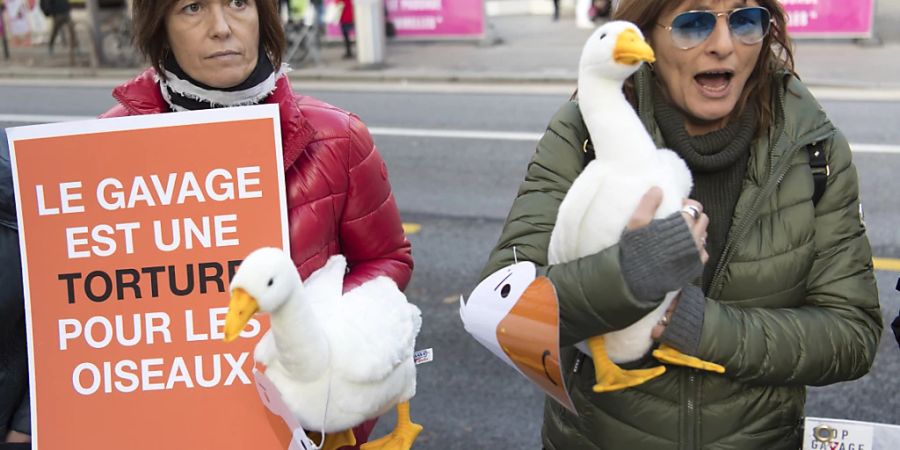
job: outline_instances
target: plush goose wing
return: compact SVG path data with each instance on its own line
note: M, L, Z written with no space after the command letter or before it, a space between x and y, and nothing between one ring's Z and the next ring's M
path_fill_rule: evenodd
M333 301L337 300L341 297L343 289L343 281L346 271L347 262L343 255L338 254L332 256L327 260L326 264L314 272L303 282L305 290L304 296L312 303L317 303L324 300Z
M586 220L588 212L598 196L595 184L603 175L599 173L603 168L599 162L593 159L585 168L569 189L560 205L555 225L551 235L548 251L548 260L549 264L572 261L586 254L583 247L583 237L581 232Z
M348 380L361 383L372 383L384 379L401 364L412 361L416 336L421 326L421 311L410 303L392 280L386 277L378 277L345 294L340 301L317 305L317 312L329 337L331 347L332 365L335 371Z

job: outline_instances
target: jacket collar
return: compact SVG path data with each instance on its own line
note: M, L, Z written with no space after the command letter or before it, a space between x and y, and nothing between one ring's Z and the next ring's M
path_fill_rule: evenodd
M282 151L285 168L289 167L299 158L313 138L315 131L299 106L298 98L294 93L287 76L283 75L276 82L276 89L265 101L270 104L277 103L279 107L280 121L282 140Z
M282 151L285 167L289 167L298 159L312 139L315 131L311 126L299 106L291 87L289 78L285 75L276 80L276 90L266 99L266 103L279 105L280 122L282 139ZM112 95L131 115L155 114L169 112L168 106L161 94L157 81L157 74L153 68L149 68L135 78L115 88Z
M139 115L160 113L169 111L167 105L163 98L156 81L156 73L154 69L149 68L133 79L117 87L113 90L112 95L131 115Z

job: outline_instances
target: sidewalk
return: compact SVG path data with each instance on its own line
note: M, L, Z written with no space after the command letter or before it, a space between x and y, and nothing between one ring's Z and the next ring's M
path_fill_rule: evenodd
M387 45L385 66L378 69L361 69L354 60L341 60L341 45L327 43L322 52L322 64L295 66L290 78L297 80L360 81L459 82L487 83L496 82L516 82L574 84L577 76L577 66L582 46L592 31L576 28L572 17L564 17L555 23L546 15L509 15L488 17L488 38L483 41L408 42L394 41ZM877 89L900 89L900 39L883 39L882 45L861 45L847 41L796 41L795 56L798 73L809 85ZM140 69L91 69L87 67L68 67L64 53L49 57L44 46L29 49L15 49L14 61L8 62L0 61L0 77L29 77L107 78L126 79ZM86 66L87 55L82 52L81 59Z
M593 30L576 29L573 18L564 18L554 23L548 16L524 15L520 16L498 16L490 18L493 33L501 42L495 45L482 45L475 43L412 43L394 42L387 48L387 68L373 71L360 70L354 62L340 61L339 49L325 49L323 56L327 64L322 67L305 67L297 69L292 76L319 79L373 79L442 80L482 82L511 81L576 83L578 62L583 44ZM900 89L900 39L893 41L886 41L881 45L865 46L849 41L795 41L795 54L796 70L807 83L821 86Z

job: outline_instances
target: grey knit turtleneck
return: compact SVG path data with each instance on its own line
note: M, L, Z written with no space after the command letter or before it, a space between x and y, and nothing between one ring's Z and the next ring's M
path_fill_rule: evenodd
M655 91L654 100L655 116L667 146L683 158L692 172L694 184L691 197L701 203L710 220L707 230L707 251L711 257L705 266L702 285L705 292L708 288L714 272L723 251L737 200L740 195L750 153L750 145L756 130L756 118L753 108L748 107L740 117L722 129L699 136L690 136L685 129L685 118L680 111L668 104L664 96Z
M706 249L710 257L703 271L702 289L693 285L683 287L678 305L660 340L689 355L697 354L703 327L707 291L725 246L736 203L741 192L750 153L750 146L756 130L756 116L753 108L748 107L742 115L724 128L699 136L690 136L685 129L685 118L681 112L669 104L665 96L654 89L654 115L667 146L683 158L692 173L694 184L691 197L700 202L709 218Z

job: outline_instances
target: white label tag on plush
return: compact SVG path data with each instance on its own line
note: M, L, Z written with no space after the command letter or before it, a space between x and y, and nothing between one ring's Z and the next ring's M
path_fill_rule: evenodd
M268 410L283 419L288 428L292 430L292 439L288 450L313 450L318 448L306 434L304 430L283 400L280 392L274 385L269 377L262 372L254 368L253 372L256 383L257 390L261 400Z
M433 361L433 349L431 348L421 350L414 352L414 360L416 365L427 363Z

